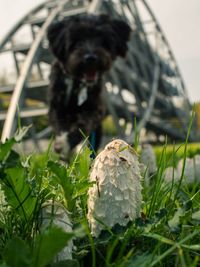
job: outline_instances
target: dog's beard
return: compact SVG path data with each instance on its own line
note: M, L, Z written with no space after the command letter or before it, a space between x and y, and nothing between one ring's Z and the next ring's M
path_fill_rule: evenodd
M107 52L102 52L98 54L95 54L96 58L97 58L96 62L92 63L85 63L84 60L84 53L81 57L76 50L70 54L70 55L64 67L69 75L70 76L74 79L76 80L83 81L85 84L92 85L98 82L99 78L106 72L111 68L113 60L111 55Z

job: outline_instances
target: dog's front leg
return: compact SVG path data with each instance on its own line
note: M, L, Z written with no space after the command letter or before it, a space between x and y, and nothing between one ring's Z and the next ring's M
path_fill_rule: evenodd
M67 158L71 149L71 147L69 143L69 135L68 131L67 126L68 125L66 116L63 116L63 112L57 108L58 109L54 109L54 108L50 106L49 115L49 120L55 134L54 148L55 152L59 153L61 156L61 158Z
M71 149L69 141L69 133L65 131L66 132L61 132L55 136L55 140L54 147L55 151L61 155L61 158L67 159L67 158L69 155L69 153Z

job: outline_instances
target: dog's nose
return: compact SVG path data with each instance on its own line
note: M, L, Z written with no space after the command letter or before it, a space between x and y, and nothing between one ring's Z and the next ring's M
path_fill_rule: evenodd
M97 55L90 53L86 54L84 57L84 61L87 63L95 63L97 60Z

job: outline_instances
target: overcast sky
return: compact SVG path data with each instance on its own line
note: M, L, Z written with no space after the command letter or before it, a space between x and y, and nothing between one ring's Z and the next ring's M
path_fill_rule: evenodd
M168 40L176 58L188 91L189 96L192 101L196 101L200 100L200 0L147 0L147 1L159 22ZM35 6L43 2L42 0L0 0L0 40L17 21L19 19Z

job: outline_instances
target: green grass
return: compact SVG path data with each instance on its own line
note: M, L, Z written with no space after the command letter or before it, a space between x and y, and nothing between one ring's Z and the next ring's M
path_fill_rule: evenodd
M172 159L172 155L174 155L175 166L179 160L184 157L185 143L179 143L181 144L177 144L171 145L173 144L167 145L166 152L166 156L168 160L168 164L169 166L173 166ZM200 154L200 144L198 143L189 143L187 146L187 157L191 158L198 154ZM155 145L154 150L157 156L157 159L159 159L161 155L163 148L163 146L156 146ZM175 151L176 153L173 152Z
M157 153L158 163L158 170L149 186L143 184L143 202L141 210L141 216L124 228L117 226L112 229L107 229L97 240L91 236L86 216L87 212L87 192L90 185L88 178L90 167L92 163L90 156L90 151L85 145L82 150L68 166L58 160L49 147L46 153L26 156L17 154L13 149L15 143L20 141L26 133L26 129L21 129L15 137L0 145L0 176L1 188L7 200L1 204L0 215L0 267L15 267L73 266L92 267L100 266L105 267L149 267L153 266L180 267L195 267L200 266L200 189L199 185L190 186L179 184L166 185L163 181L163 171L170 162L174 162L180 157L186 158L192 146L186 142L181 147L164 145ZM70 212L70 216L74 227L72 234L66 234L61 229L53 227L42 232L39 231L39 215L42 204L51 199L61 202ZM67 244L65 243L73 237L76 248L72 259L62 263L53 263L53 257Z

